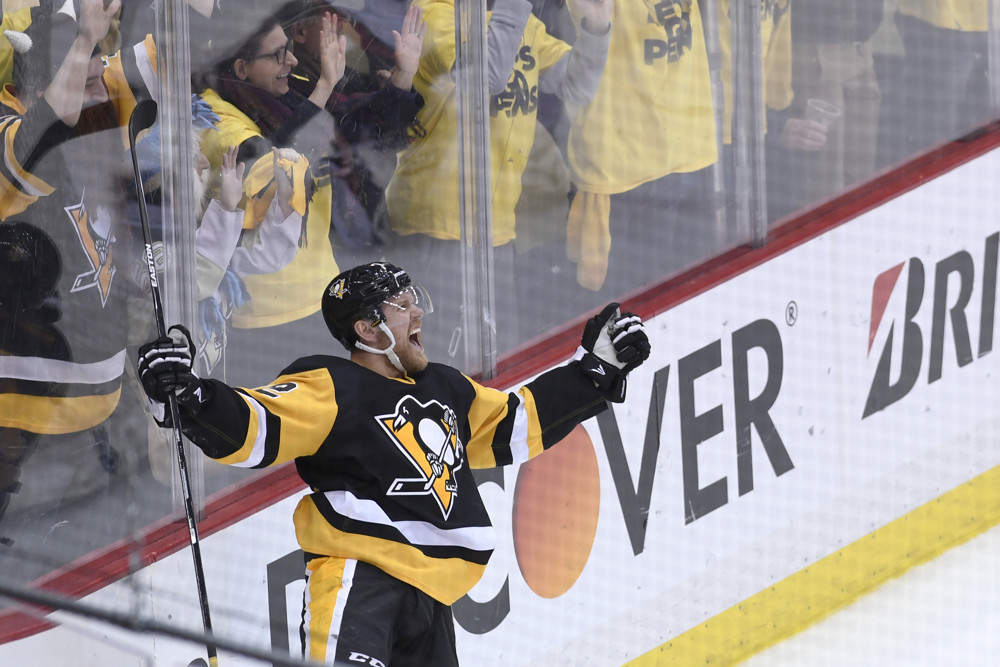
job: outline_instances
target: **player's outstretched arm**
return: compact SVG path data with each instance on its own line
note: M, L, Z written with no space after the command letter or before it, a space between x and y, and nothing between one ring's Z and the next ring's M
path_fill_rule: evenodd
M174 324L165 336L142 345L138 351L137 376L151 404L151 410L161 426L172 426L164 408L172 393L176 397L183 433L208 456L222 463L254 468L263 468L313 454L330 431L337 414L332 379L329 373L316 373L319 368L307 367L300 373L284 374L268 385L255 388L234 388L218 380L198 377L193 368L194 346L186 328Z
M580 423L608 409L608 401L620 402L625 399L627 374L646 360L650 353L650 345L640 318L632 313L620 313L619 304L613 302L587 323L580 348L570 363L551 369L534 378L516 392L506 393L479 385L469 379L477 394L475 410L469 411L471 436L467 449L472 467L485 468L527 460L561 441Z

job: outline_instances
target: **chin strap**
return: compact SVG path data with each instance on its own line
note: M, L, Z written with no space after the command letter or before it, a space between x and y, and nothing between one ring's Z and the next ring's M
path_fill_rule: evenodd
M389 346L383 350L379 350L370 346L363 344L360 340L355 342L355 346L364 351L375 354L382 354L386 356L391 364L401 373L406 374L406 370L403 367L394 349L396 342L393 334L383 321L378 324L378 328L386 334L390 342Z

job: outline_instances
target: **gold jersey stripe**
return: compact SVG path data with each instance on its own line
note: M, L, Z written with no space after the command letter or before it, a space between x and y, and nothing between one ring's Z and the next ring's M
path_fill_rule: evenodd
M54 188L44 181L24 169L16 160L16 155L14 151L14 140L21 121L16 118L12 118L7 122L0 124L0 132L4 132L6 166L28 192L29 195L38 196L46 196L54 192Z
M90 428L103 422L112 414L118 402L121 392L120 388L108 395L72 397L47 397L8 393L0 394L0 427L13 428L44 434L59 434L76 432Z
M305 497L299 502L293 517L298 542L306 552L345 558L353 558L363 560L381 569L392 576L421 590L442 603L450 605L460 598L478 582L486 566L456 558L434 558L426 556L416 547L390 540L345 532L330 525L321 514L311 498Z

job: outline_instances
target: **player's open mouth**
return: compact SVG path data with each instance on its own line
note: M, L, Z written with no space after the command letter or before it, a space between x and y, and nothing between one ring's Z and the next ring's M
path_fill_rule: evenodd
M419 349L422 349L421 339L420 335L421 333L421 329L417 328L410 333L409 340L411 344Z

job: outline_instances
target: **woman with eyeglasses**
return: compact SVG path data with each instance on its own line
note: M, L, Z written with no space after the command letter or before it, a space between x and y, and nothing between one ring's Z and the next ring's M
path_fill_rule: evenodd
M344 72L346 39L337 35L337 18L328 14L323 17L320 41L321 74L312 93L307 98L290 91L288 77L297 62L291 43L277 18L269 12L262 15L253 3L228 3L212 17L208 51L210 68L201 95L220 119L215 128L203 131L202 150L216 173L229 146L238 146L237 161L244 164L244 230L257 227L276 193L275 164L284 169L294 185L290 204L303 215L304 222L297 255L288 265L273 273L245 276L249 300L232 313L233 328L227 350L227 379L239 383L242 373L259 378L261 359L284 358L291 348L313 349L329 336L319 312L320 299L329 276L339 272L330 240L332 199L330 159L335 131L333 120L323 107ZM234 45L231 34L241 25L256 25L251 35ZM298 160L273 159L274 149L293 148L299 155ZM215 184L209 184L210 196Z

